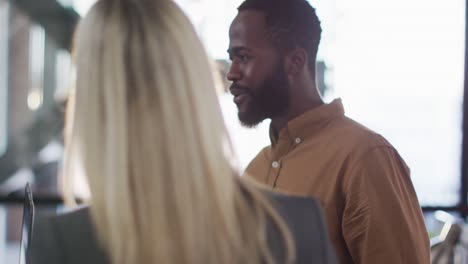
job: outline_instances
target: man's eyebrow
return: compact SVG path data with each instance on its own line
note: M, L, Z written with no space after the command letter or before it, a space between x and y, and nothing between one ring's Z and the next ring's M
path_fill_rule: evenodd
M251 51L247 48L243 47L232 47L228 49L227 52L227 53L232 54L237 54L242 51Z

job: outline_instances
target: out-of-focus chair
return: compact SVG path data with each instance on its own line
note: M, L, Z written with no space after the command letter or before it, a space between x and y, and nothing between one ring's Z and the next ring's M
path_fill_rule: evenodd
M468 263L468 227L462 220L455 217L454 216L442 211L437 211L435 214L436 219L444 223L443 227L439 235L431 239L431 264L464 264Z

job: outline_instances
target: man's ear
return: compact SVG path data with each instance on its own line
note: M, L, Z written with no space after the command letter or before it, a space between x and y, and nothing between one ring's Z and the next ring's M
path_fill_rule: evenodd
M307 53L304 49L300 48L296 48L290 52L289 53L286 57L285 64L285 69L287 74L293 76L303 71L304 67L306 66L307 60Z

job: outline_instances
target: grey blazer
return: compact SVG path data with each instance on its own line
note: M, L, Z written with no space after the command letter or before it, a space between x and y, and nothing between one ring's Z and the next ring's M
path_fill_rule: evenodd
M91 222L88 208L83 208L66 214L38 219L35 224L32 243L29 254L30 264L106 264L110 263L105 253L99 248L95 235L95 231ZM329 240L320 207L316 201L310 198L292 197L271 193L270 195L275 206L288 225L295 240L298 264L314 263L321 264L336 264L335 255ZM268 228L268 238L274 257L281 261L284 255L281 239L276 229L270 224Z

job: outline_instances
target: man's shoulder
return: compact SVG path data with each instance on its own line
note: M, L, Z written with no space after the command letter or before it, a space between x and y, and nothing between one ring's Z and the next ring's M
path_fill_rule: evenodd
M390 142L380 134L360 123L348 117L344 116L333 124L331 129L335 130L334 132L335 140L339 141L343 147L347 146L356 150L360 150L364 151L378 147L388 147L393 148Z
M340 125L342 128L341 136L345 139L341 147L346 159L349 169L357 172L364 169L368 171L371 170L378 171L379 176L389 175L382 172L386 171L394 173L398 170L405 174L410 175L410 170L406 163L401 156L398 151L386 138L354 120L350 118L345 117ZM361 177L362 173L355 175L356 176Z

